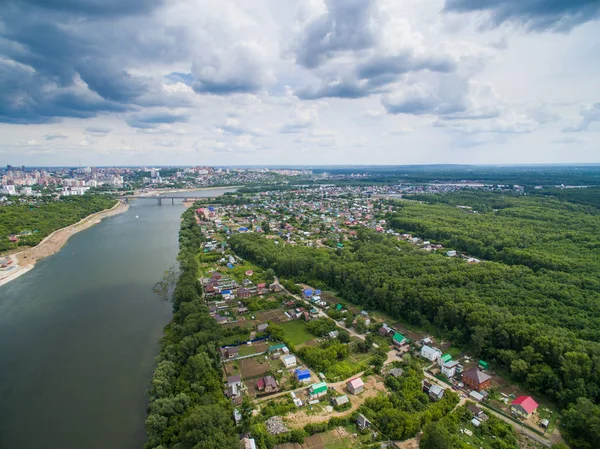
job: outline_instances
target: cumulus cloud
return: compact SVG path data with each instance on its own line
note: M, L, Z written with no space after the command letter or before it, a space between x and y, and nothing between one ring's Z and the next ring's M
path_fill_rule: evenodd
M457 58L444 48L423 45L423 36L413 30L409 22L402 15L397 3L386 0L325 0L325 10L305 20L298 29L294 47L297 64L312 71L319 81L296 89L297 96L304 99L330 97L355 99L386 92L390 84L396 82L405 74L422 71L450 73L457 69Z
M596 103L584 108L580 112L580 120L574 124L568 126L563 129L563 132L579 132L588 131L591 125L595 122L600 122L600 103Z
M527 29L533 31L541 31L548 30L566 32L583 23L600 18L600 3L596 0L445 0L444 11L461 13L472 12L485 12L489 26L497 26L506 22L512 22L523 25Z
M283 133L297 133L313 126L316 122L318 118L318 110L316 106L304 107L306 106L298 106L285 123L280 130Z

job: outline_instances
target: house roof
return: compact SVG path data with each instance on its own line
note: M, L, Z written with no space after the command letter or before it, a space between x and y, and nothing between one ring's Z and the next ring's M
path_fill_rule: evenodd
M363 414L359 414L356 420L358 424L363 425L370 424L370 422Z
M527 413L531 413L537 409L538 405L535 401L531 396L519 396L513 401L511 405L520 405Z
M347 383L350 385L354 388L364 387L364 383L361 378L356 378L351 380Z
M270 386L276 388L277 386L277 384L275 380L272 376L265 376L264 379L265 386Z
M226 348L228 353L238 353L239 351L238 347L230 347Z
M227 383L229 384L239 382L241 382L241 376L237 375L235 376L231 376L227 378Z
M406 337L399 333L395 333L393 337L393 340L398 342L401 343L406 340Z
M395 368L391 370L390 369L390 374L395 377L398 377L402 376L403 373L403 369L399 368Z
M430 395L434 395L440 397L443 395L444 389L436 384L432 384L429 390Z
M452 361L452 356L449 354L445 354L441 357L441 361L444 363L449 362L451 359Z
M297 375L299 378L304 377L310 377L310 371L308 370L301 370L299 369L295 371Z
M334 400L338 406L341 405L345 404L349 402L349 400L347 395L342 395L344 396L336 397Z
M463 378L468 378L480 384L492 378L488 375L479 370L478 368L474 367L462 373Z

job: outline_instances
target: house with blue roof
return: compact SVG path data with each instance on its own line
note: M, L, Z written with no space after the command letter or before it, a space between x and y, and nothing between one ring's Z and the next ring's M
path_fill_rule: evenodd
M313 296L313 290L311 289L304 289L303 292L303 296L308 299L309 298Z
M303 369L296 369L295 372L296 377L299 382L310 382L310 371L307 369L301 370Z

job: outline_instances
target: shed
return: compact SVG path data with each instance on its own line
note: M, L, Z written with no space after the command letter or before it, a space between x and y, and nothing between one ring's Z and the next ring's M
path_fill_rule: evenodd
M403 369L399 368L395 368L391 370L390 370L389 374L396 378L401 377L403 374Z
M478 402L479 402L483 401L484 397L482 394L476 391L471 391L469 394L470 397Z
M489 368L489 364L486 362L482 360L479 360L479 367L480 367L485 370L488 370Z
M343 395L335 398L333 400L334 405L339 406L349 403L349 400L347 395Z

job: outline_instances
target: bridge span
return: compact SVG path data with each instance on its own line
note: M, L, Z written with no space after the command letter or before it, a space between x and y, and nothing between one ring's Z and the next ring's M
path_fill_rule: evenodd
M175 204L175 200L180 200L184 202L192 201L197 199L197 197L191 197L169 196L162 196L154 195L150 196L134 195L127 196L122 196L118 198L126 203L130 200L136 199L149 199L156 200L158 205L162 205L162 200L171 200L171 204Z

